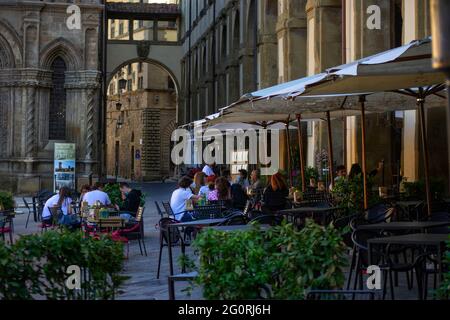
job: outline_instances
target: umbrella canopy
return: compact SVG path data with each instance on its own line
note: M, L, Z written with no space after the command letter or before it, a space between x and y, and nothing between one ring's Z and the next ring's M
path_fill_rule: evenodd
M324 73L300 79L247 94L234 104L221 109L219 118L214 119L215 122L229 122L242 117L249 118L256 117L262 120L277 120L300 113L303 119L314 119L319 117L315 113L340 110L341 115L354 115L350 112L342 114L343 110L357 110L359 95L367 95L366 111L378 112L415 109L416 107L413 99L391 92L396 90L434 85L445 82L444 74L433 69L431 62L431 40L427 39L419 41L414 41L407 45L390 50L347 64L331 68ZM443 105L439 98L433 97L427 100L427 106Z

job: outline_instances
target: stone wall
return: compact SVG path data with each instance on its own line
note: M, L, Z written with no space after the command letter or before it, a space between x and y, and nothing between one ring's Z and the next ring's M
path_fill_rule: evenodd
M49 99L53 84L51 65L56 58L61 58L66 65L65 80L66 113L65 118L65 142L77 143L77 172L80 178L86 176L90 173L96 174L98 169L98 136L99 90L100 80L98 47L100 14L102 7L99 1L80 1L81 15L81 30L69 30L66 25L67 14L66 9L71 3L66 1L38 2L9 1L0 3L0 82L0 108L2 112L0 118L0 139L2 147L0 154L0 185L17 192L34 192L41 188L52 189L53 160L53 146L55 141L49 140Z

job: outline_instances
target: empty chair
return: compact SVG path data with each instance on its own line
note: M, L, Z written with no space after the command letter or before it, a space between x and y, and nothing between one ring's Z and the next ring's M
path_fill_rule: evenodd
M118 230L113 232L113 236L119 236L124 237L128 240L137 240L138 242L141 255L147 256L146 245L145 247L144 230L144 223L143 219L144 211L144 207L139 207L135 220L136 222L135 224L127 228Z
M28 212L28 214L25 227L27 228L29 220L32 210L30 206L30 205L25 198L24 196L22 199L26 208L27 208ZM34 209L33 207L33 211L34 213ZM36 216L36 214L33 215Z
M161 262L163 247L168 247L169 243L168 238L169 240L169 229L170 233L171 245L172 247L181 246L182 252L184 255L185 251L185 246L190 245L187 243L185 243L180 231L178 228L169 228L169 224L177 223L180 222L171 218L161 218L158 224L160 231L159 242L160 240L160 246L158 262L157 279L159 279ZM185 270L181 271L185 273Z
M380 299L380 292L373 290L310 290L306 296L306 300L355 300L353 299L360 300L373 300Z
M159 205L157 201L155 201L155 204L157 211L161 218L165 217L164 216L164 214Z
M0 216L0 236L1 236L3 241L5 241L5 235L8 234L9 236L10 244L14 243L13 242L13 236L12 219L5 216Z
M273 226L277 225L281 225L283 218L282 216L267 214L265 215L261 215L254 218L248 222L248 224L255 223L255 222L261 224L267 224Z
M246 216L241 213L236 213L232 215L228 217L227 216L227 220L219 224L221 226L240 225L243 225L247 224L248 220L247 220Z

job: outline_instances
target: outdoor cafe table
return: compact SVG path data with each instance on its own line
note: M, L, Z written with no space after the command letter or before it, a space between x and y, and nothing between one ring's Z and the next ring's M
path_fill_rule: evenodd
M414 230L421 231L422 233L429 229L448 226L450 225L450 221L394 221L388 223L386 222L382 223L370 224L365 224L357 226L357 230L376 230L393 231Z
M172 228L189 227L206 227L219 224L227 220L226 218L218 218L216 219L206 219L196 220L185 222L174 223L168 224L168 250L169 258L170 276L174 275L173 274L173 262L172 249L171 234L170 229Z
M387 245L391 244L398 245L411 245L425 247L435 247L437 254L437 262L439 266L439 282L442 278L442 250L445 250L445 244L449 237L449 234L437 234L417 233L411 234L370 239L366 242L368 242L368 264L372 266L372 245Z
M339 209L338 207L297 207L299 208L287 209L278 211L277 214L281 215L292 216L294 217L294 219L298 216L303 216L311 213L313 220L315 216L320 215L323 217L324 215L333 214L334 212L335 211Z
M422 203L423 203L423 201L417 200L410 200L406 201L397 201L395 202L396 206L400 207L402 210L408 214L408 216L409 218L412 211L412 210ZM419 212L420 211L416 210L416 219L419 220Z
M214 226L208 227L208 229L212 229L214 230L226 232L239 231L246 231L251 230L255 227L253 225L247 224L245 225L239 225L219 226ZM270 225L262 224L264 225L260 225L259 228L261 230L266 230L270 228Z

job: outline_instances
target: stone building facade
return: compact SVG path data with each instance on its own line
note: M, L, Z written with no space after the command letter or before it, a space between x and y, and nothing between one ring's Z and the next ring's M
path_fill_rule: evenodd
M202 118L235 101L245 93L320 72L327 68L368 56L430 35L429 0L206 0L202 1L183 1L182 6L182 42L184 53L182 64L182 102L178 117L188 123ZM420 153L418 118L415 110L367 115L368 168L375 168L380 161L384 161L385 177L394 177L399 174L411 181L419 179L422 171ZM332 119L332 129L335 165L344 164L349 168L352 163L360 162L360 116ZM447 177L446 166L447 156L445 134L445 108L434 108L427 111L428 130L427 135L430 142L430 166L432 175ZM314 165L318 154L327 149L327 127L323 121L312 121L302 125L308 142L304 144L307 165ZM374 12L367 9L374 5L381 25L381 29L368 29L367 20ZM286 154L285 146L281 146L281 154Z
M107 115L106 121L107 131L107 175L142 181L158 180L172 175L172 170L170 158L171 134L176 127L175 118L177 97L174 83L166 71L152 64L139 62L128 65L112 78L108 90ZM125 89L120 89L119 82L120 78L126 80Z
M42 188L53 189L53 151L55 142L67 142L76 143L77 171L79 179L84 180L91 173L96 174L98 170L98 156L101 147L98 140L100 88L99 53L99 29L102 7L100 0L90 0L76 1L81 10L81 29L70 30L66 24L68 17L67 8L74 1L35 1L1 0L0 5L0 181L1 187L20 192L32 192Z

